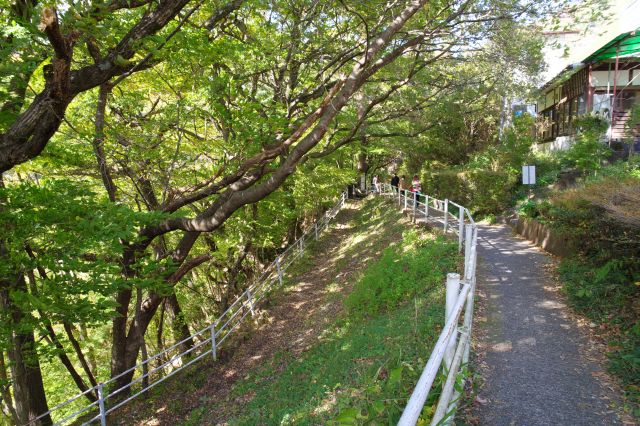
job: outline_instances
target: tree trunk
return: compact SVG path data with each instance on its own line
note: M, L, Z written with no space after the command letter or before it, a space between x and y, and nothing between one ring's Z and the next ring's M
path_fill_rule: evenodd
M0 397L2 398L3 406L3 411L12 423L18 424L17 415L15 408L13 404L13 398L9 390L10 386L10 380L7 374L7 368L5 362L5 356L3 351L0 351Z
M26 327L22 327L25 317L30 313L23 313L13 302L10 296L13 291L28 293L25 277L20 273L16 273L11 276L0 277L0 302L1 318L9 324L11 346L7 351L13 387L13 394L15 405L16 419L20 425L34 420L37 416L47 412L48 408L33 331ZM0 240L0 261L10 263L8 249L4 240ZM43 426L52 424L50 415L45 415L40 421ZM5 209L5 200L0 197L0 210ZM0 174L0 188L4 188L4 183Z
M194 344L188 325L185 320L176 295L174 293L166 298L167 305L172 315L172 328L175 341L184 341L180 346L180 350L184 352L192 348Z
M2 279L2 291L0 291L0 302L4 311L10 313L13 332L11 338L12 347L8 349L7 353L10 363L10 367L17 418L19 424L25 424L33 421L40 415L48 411L48 408L36 346L34 335L33 331L17 331L24 315L12 302L9 295L11 289L21 291L26 291L26 284L24 278L21 274L15 279L13 287L6 286L8 280ZM35 424L46 425L51 425L52 421L50 415L46 415Z

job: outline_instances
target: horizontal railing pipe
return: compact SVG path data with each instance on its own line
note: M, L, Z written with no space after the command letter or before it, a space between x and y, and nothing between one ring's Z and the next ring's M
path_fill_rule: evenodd
M466 297L471 287L468 283L463 286L451 316L440 335L436 343L428 361L408 402L398 423L399 426L414 426L419 418L426 400L430 392L431 387L440 368L440 364L444 356L449 339L456 329L459 317L463 307L466 302Z
M450 232L457 236L459 251L464 254L463 280L456 275L449 274L446 323L431 353L428 361L413 392L410 397L398 425L416 425L436 377L440 370L443 359L447 358L445 371L447 375L431 424L435 425L444 420L449 423L455 414L459 395L454 386L460 366L468 363L470 348L470 336L472 328L476 277L475 276L477 257L477 228L469 210L463 206L446 198L442 200L423 194L416 194L414 198L413 218L415 218L421 209L420 215L427 221L442 224L444 233ZM464 323L460 333L458 331L458 324L464 308ZM462 290L457 294L458 282L463 284ZM398 191L398 201L401 205L401 191ZM406 191L404 192L405 204L407 201ZM424 204L419 200L424 195ZM392 193L392 200L396 196Z

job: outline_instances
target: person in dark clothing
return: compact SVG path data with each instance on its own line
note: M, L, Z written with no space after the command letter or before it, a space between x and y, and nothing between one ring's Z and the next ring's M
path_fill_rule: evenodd
M394 193L397 193L400 180L400 178L394 172L393 178L392 176L391 183L392 189Z

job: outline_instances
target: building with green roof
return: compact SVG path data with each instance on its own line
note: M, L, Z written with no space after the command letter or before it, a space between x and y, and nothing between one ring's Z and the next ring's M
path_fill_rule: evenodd
M558 74L541 87L537 104L538 115L543 124L538 132L541 149L563 149L569 146L575 130L573 124L577 116L587 114L599 116L609 121L610 125L606 139L609 144L618 144L628 138L625 125L629 118L631 108L640 102L640 26L636 30L623 32L599 47L578 62L568 65Z

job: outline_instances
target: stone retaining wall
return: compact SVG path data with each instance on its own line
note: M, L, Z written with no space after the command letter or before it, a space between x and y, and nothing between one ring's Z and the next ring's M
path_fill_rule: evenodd
M546 225L539 222L534 219L528 219L519 217L508 222L517 234L518 233L528 240L550 253L561 257L565 257L572 254L573 250L571 249L569 239Z

